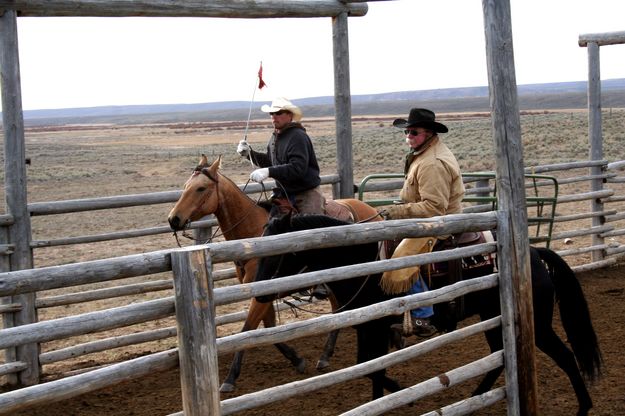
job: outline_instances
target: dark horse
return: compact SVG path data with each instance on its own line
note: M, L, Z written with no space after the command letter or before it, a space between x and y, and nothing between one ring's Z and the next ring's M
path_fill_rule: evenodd
M592 406L592 401L584 380L593 381L601 375L602 359L597 338L593 328L588 307L580 285L573 271L561 257L550 249L530 246L530 252L535 340L536 346L548 356L567 374L578 401L578 416L587 415ZM449 331L455 329L457 322L477 314L482 321L500 315L500 308L498 287L478 292L473 292L451 303L442 303L434 306L435 313L432 322L441 331ZM503 366L488 373L477 387L473 395L481 394L490 390L502 372ZM555 302L559 304L560 318L572 350L561 340L552 327ZM491 352L503 349L502 334L498 327L485 333ZM445 279L433 278L431 288L436 289L446 284ZM470 270L463 270L462 279L464 280L479 276Z
M567 374L577 397L579 406L578 415L586 415L593 404L583 378L592 381L600 376L602 360L596 335L593 328L587 304L580 285L574 273L563 259L550 249L530 247L532 278L535 338L536 346L554 360L559 367ZM377 243L326 249L315 249L297 253L260 259L256 279L260 280L295 274L305 266L311 271L371 261L377 258ZM494 288L484 291L474 292L455 302L435 305L434 324L442 331L454 330L457 322L476 314L483 320L500 315L499 290ZM346 309L361 307L394 297L383 293L379 286L380 274L366 277L328 283L341 305L347 304ZM389 325L398 317L387 317L357 326L358 348L358 362L372 359L387 353L391 333ZM294 231L347 224L324 216L286 216L269 221L264 235L271 235ZM388 378L383 370L369 376L373 383L373 398L383 396L383 387L392 392L399 388L398 383ZM556 300L558 301L562 323L573 352L569 349L552 328L553 313ZM488 372L473 394L478 395L490 390L504 368L499 368ZM501 328L486 331L486 338L492 352L503 349ZM463 272L462 279L477 277L474 271ZM486 270L482 269L478 271L483 275ZM266 297L261 301L267 301L271 297ZM432 287L437 287L435 280Z
M339 247L328 249L316 249L263 258L258 261L256 281L296 274L306 265L308 271L315 271L370 261L374 261L378 256L378 244L374 242L366 244ZM334 295L339 310L350 310L380 302L398 296L385 294L379 284L382 274L373 274L334 282L328 282L327 285ZM402 320L397 316L389 316L354 326L357 332L357 362L361 363L387 354L392 337L391 325ZM317 228L347 225L345 222L321 215L283 215L285 216L271 218L265 228L264 236ZM372 399L384 396L384 389L393 392L400 390L400 385L394 380L386 376L386 370L380 370L368 375L372 382ZM275 299L274 294L255 298L260 302L269 302Z

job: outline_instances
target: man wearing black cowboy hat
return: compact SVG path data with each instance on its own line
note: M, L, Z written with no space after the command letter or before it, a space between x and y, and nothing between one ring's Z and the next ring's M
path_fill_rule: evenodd
M424 218L463 212L461 203L465 192L459 165L455 157L448 147L440 140L438 133L448 133L448 128L435 120L434 112L421 108L412 108L407 119L395 119L393 126L404 130L405 140L410 148L406 157L404 169L405 179L403 187L400 193L401 203L387 207L382 212L387 219ZM432 306L411 310L413 334L430 337L437 329L428 320L433 314ZM419 272L416 268L417 275L412 277L413 284L408 293L418 293L428 289L424 281L417 276ZM415 247L418 239L404 239L397 248L393 257L414 253L402 253L402 244L406 247ZM429 251L433 248L433 244L429 243ZM420 246L419 250L428 250Z

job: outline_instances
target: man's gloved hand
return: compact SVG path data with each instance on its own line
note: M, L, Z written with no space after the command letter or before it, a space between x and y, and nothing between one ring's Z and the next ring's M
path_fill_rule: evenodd
M261 168L253 171L250 175L250 180L260 183L269 177L269 169L267 168Z
M246 140L241 140L238 145L237 148L237 152L240 156L244 157L248 157L250 153L250 147Z
M379 212L382 217L386 220L397 219L402 219L403 209L402 205L389 205L391 206L386 206L382 209Z

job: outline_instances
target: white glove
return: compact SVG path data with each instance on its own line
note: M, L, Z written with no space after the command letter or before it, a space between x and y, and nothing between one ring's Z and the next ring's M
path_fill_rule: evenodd
M253 171L250 175L250 180L260 183L269 177L269 169L267 168L261 168Z
M241 140L238 145L237 148L237 152L240 156L244 157L248 157L250 153L250 147L246 140Z

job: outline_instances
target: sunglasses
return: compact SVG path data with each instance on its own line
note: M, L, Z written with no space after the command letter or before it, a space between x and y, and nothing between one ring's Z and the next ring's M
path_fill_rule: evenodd
M420 134L425 133L425 131L421 132L416 131L418 130L407 129L403 132L407 135L418 136Z
M282 115L286 113L289 113L289 111L285 110L279 110L281 111L273 112L269 112L270 116L277 116Z

